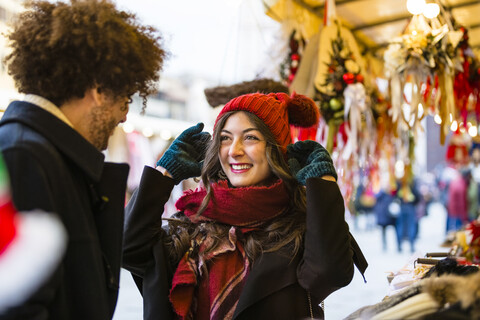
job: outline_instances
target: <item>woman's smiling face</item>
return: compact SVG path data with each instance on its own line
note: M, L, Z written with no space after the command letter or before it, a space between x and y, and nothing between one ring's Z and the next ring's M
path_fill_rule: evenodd
M266 141L263 135L252 123L244 111L240 111L231 115L227 120L220 134L220 144L219 157L222 168L230 182L235 187L241 187L261 185L272 176L272 172L268 163L266 153Z

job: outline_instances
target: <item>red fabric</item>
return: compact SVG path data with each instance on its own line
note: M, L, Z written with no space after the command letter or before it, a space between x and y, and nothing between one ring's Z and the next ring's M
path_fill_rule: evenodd
M15 218L16 210L13 205L12 201L8 201L8 202L0 206L0 254L3 253L14 238L16 234Z
M448 209L448 214L452 217L460 218L462 222L468 221L468 216L467 193L467 185L464 179L460 173L450 182L448 189L448 201L447 205Z
M317 126L306 128L299 128L292 126L291 125L292 136L294 141L317 140L316 139L316 137L318 128Z
M213 190L213 199L209 203L206 209L201 216L196 216L198 209L206 194L206 190L202 188L192 191L186 191L184 195L176 202L176 207L179 211L183 211L193 222L212 220L230 225L244 227L254 227L265 221L274 217L282 213L289 204L289 196L283 181L279 180L270 186L259 186L236 188L230 188L226 180L224 180L212 185Z
M217 320L231 319L237 304L249 270L249 262L241 242L237 240L237 236L255 229L264 222L281 214L288 206L289 198L288 193L282 180L278 180L273 185L266 187L229 188L226 181L221 181L217 184L213 184L214 198L209 204L201 216L196 216L198 209L206 194L205 189L200 188L195 191L188 191L176 202L176 207L184 213L192 222L198 222L211 220L226 224L232 225L228 239L220 239L221 243L211 252L205 254L205 248L210 248L213 240L209 235L194 240L191 248L180 261L174 275L170 292L170 299L178 319L213 319ZM202 266L207 266L208 276L202 275ZM199 252L195 255L190 254L195 251Z
M249 270L249 263L241 243L236 240L236 229L232 227L229 234L229 238L224 240L216 250L207 254L203 254L205 248L212 239L207 237L196 242L200 246L199 251L200 258L196 260L191 258L187 252L178 265L172 281L172 287L170 291L170 298L178 319L219 320L227 320L232 318ZM207 264L208 270L208 276L202 276L200 270L201 264Z
M455 157L456 152L461 153L462 157L460 164L465 164L468 160L469 155L468 154L468 150L466 145L458 145L450 144L447 148L446 157L446 161L449 162L458 162L457 158L456 160Z
M478 240L476 240L480 238L480 221L476 220L474 220L467 225L465 229L470 233L471 237L469 244L469 245L476 244L474 245L479 245Z

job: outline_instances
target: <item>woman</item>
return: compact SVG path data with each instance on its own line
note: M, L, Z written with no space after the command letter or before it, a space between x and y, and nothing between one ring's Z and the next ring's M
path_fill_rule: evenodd
M140 185L128 205L124 244L124 267L132 273L144 297L144 319L323 319L323 310L318 306L330 293L348 284L352 280L354 260L363 275L367 264L355 241L351 236L344 218L344 202L336 182L336 172L328 152L319 144L313 141L304 141L291 144L290 124L308 127L318 122L318 108L312 100L302 95L268 94L253 93L234 98L224 106L216 120L212 142L208 133L202 132L203 123L188 129L175 140L156 165L158 170L146 167ZM163 229L159 227L164 205L173 186L184 179L201 175L201 188L188 192L175 204L179 211Z

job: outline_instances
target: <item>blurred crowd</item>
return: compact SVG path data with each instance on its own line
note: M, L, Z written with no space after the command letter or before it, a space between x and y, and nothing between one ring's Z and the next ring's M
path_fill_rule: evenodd
M428 214L430 205L435 202L442 204L447 212L445 226L445 233L446 239L451 235L479 217L480 187L480 141L475 140L467 142L461 134L453 134L447 148L445 159L431 172L414 175L411 166L405 165L391 178L382 179L376 188L366 175L359 184L349 206L354 219L355 227L358 228L356 216L361 215L366 215L366 230L379 226L382 231L382 250L387 251L387 228L394 228L396 235L396 247L399 253L404 250L404 242L408 243L410 252L415 252L415 242L418 237L420 219Z

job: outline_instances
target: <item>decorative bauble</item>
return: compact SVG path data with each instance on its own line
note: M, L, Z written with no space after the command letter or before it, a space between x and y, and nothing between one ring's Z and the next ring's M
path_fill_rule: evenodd
M339 110L342 106L342 104L340 100L336 98L332 98L331 100L330 98L329 104L330 108L334 111L335 111Z
M344 74L343 73L342 79L343 77L343 81L347 84L353 84L355 82L355 78L354 74L353 74L349 72L348 72Z

